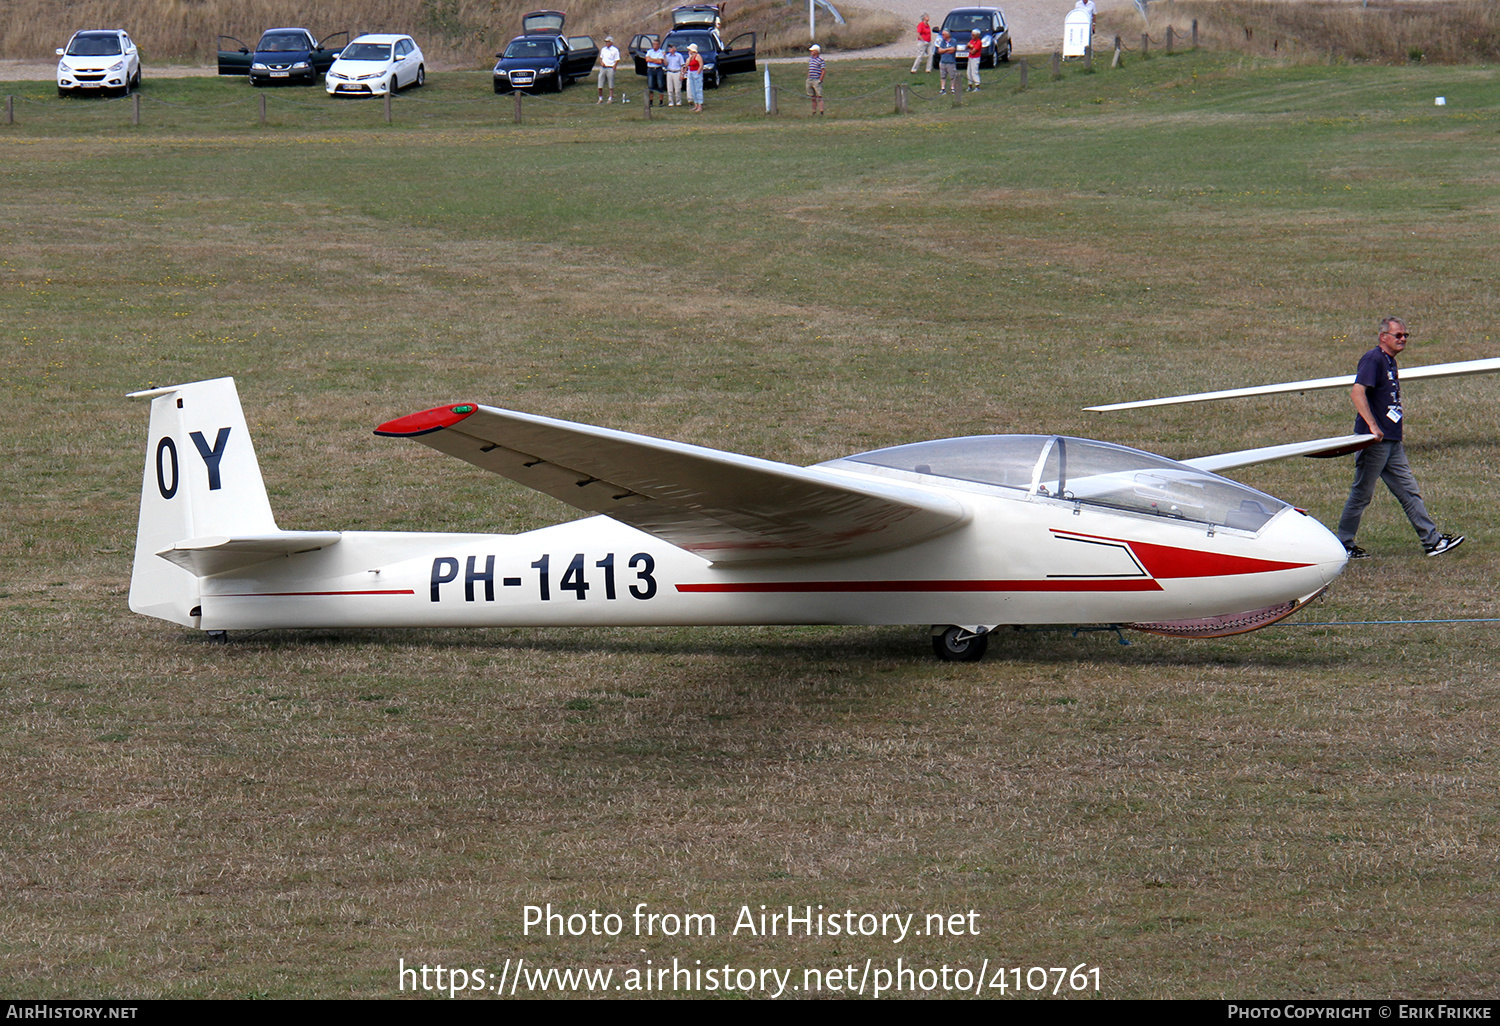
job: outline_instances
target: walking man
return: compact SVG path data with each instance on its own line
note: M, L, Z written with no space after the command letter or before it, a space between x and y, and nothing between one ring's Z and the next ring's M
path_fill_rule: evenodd
M1403 414L1396 357L1406 348L1409 335L1403 320L1389 316L1381 320L1377 347L1364 354L1359 362L1351 395L1357 414L1354 434L1373 434L1377 440L1356 455L1355 477L1336 532L1352 560L1369 554L1354 542L1363 514L1372 499L1377 483L1382 480L1399 502L1429 557L1444 554L1464 543L1463 535L1441 534L1426 509L1416 481L1410 469L1403 445Z
M940 74L940 95L948 92L950 84L954 95L958 92L958 76L956 60L957 42L952 39L950 31L945 29L936 44L936 51Z
M615 45L612 36L605 36L605 45L600 51L598 62L599 69L598 78L598 103L613 102L616 68L620 59L620 51ZM605 97L606 87L608 91L608 101Z
M920 72L925 74L932 70L931 61L933 46L933 38L928 13L922 13L917 29L919 43L918 52L911 68L912 75Z
M806 87L807 95L811 98L813 114L818 115L824 114L824 102L823 89L825 70L825 62L821 55L821 50L819 44L813 44L809 49L810 55Z

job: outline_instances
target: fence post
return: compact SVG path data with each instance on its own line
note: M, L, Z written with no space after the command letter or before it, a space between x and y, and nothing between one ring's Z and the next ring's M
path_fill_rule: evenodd
M895 87L895 113L900 114L904 114L908 113L908 107L907 88L904 83L897 83Z
M1114 54L1111 66L1113 68L1117 68L1123 65L1122 50L1122 41L1120 35L1114 36Z
M1029 69L1027 60L1023 57L1019 63L1019 91L1023 91L1027 90L1028 76Z
M262 92L258 98L259 116L259 122L260 126L264 127L266 123L267 104L266 95Z
M1062 77L1061 68L1061 55L1059 51L1053 51L1051 59L1051 77L1054 81L1058 80Z
M1143 58L1149 58L1149 35L1146 33L1142 33L1141 38L1141 50Z
M384 97L384 119L387 124L392 123L392 98L391 93L389 90Z
M6 97L5 109L6 113L6 124L10 125L14 124L13 95L8 94Z
M133 126L140 126L140 97L139 93L132 93L132 109L131 114Z
M1173 27L1169 25L1166 30L1166 52L1169 56L1173 53L1174 35Z
M1093 49L1091 45L1085 46L1084 57L1084 66L1086 72L1093 72Z
M1193 48L1197 49L1199 45L1199 41L1198 28L1199 30L1198 19L1193 18L1191 28L1191 39Z
M520 89L513 91L514 101L514 120L516 124L522 124L522 95Z
M770 88L769 108L767 112L768 116L775 116L779 115L779 87L773 84Z
M650 78L648 72L647 83L644 93L645 93L643 102L647 120L653 120L652 107L652 94L650 86Z

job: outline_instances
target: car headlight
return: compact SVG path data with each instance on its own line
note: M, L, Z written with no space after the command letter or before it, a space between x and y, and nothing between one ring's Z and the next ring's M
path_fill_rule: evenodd
M252 70L258 70L265 71L269 69L266 64L258 62L252 64Z
M555 73L556 69L554 68L541 68L537 70L536 74L541 75L551 74Z
M124 62L122 61L111 66L108 70L111 72L117 72L123 70L125 66Z
M305 70L309 68L309 63L305 61L301 61L292 65L292 70Z

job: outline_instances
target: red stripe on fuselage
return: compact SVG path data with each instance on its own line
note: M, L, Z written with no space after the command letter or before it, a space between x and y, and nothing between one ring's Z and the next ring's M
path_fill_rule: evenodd
M209 596L214 598L223 597L290 597L313 596L350 596L373 595L412 595L416 593L411 589L392 589L390 590L311 591L286 592L266 593L226 593Z
M1067 580L1054 579L1001 581L989 580L913 581L840 581L679 584L677 590L683 593L802 593L835 592L1120 592L1161 591L1160 586L1154 580L1140 579L1110 580Z
M1156 579L1172 579L1231 576L1272 572L1307 567L1309 563L1278 561L1210 552L1128 540L1053 530L1055 535L1115 542L1129 547L1149 573Z

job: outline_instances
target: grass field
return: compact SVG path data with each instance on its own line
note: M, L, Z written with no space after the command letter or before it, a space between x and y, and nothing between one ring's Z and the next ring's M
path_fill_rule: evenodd
M796 66L777 66L782 115L758 114L758 78L710 94L706 114L595 107L582 87L528 106L522 126L482 73L441 76L393 110L271 89L265 128L243 82L147 80L138 128L124 102L56 101L50 83L13 86L17 124L0 126L0 198L9 235L1 257L0 620L0 993L12 996L394 996L405 965L641 968L677 959L738 968L941 967L1097 965L1103 997L1492 997L1500 964L1496 624L1284 626L1217 642L1042 631L998 635L983 664L939 664L920 627L270 632L220 645L125 608L147 411L127 390L227 374L236 376L281 527L515 531L571 518L571 510L426 450L371 435L381 420L448 401L475 400L803 463L922 437L1061 430L1185 456L1343 432L1352 416L1339 392L1100 416L1079 409L1098 402L1351 372L1382 314L1402 313L1414 334L1408 367L1500 352L1493 253L1500 224L1500 72L1493 68L1279 67L1200 51L1016 88L1012 70L960 108L934 101L926 84L908 117L889 113L900 68L831 64L827 118L808 116ZM1360 539L1378 557L1355 565L1300 622L1500 618L1497 382L1484 378L1408 385L1409 449L1432 511L1470 542L1449 558L1425 560L1392 499L1379 495ZM926 914L978 911L976 935L890 939L731 935L739 908L765 906ZM1236 475L1334 523L1352 473L1347 460L1266 465ZM524 936L524 905L625 915L621 937ZM641 901L658 913L715 913L715 938L634 937L629 914Z

